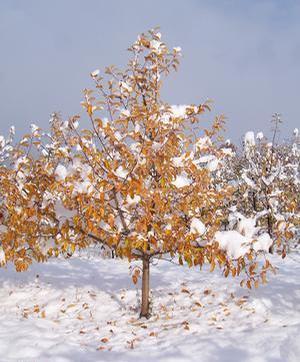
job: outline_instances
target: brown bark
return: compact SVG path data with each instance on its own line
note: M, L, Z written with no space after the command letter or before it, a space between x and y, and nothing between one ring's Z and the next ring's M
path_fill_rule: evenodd
M253 207L254 211L257 211L257 202L255 193L253 191Z
M150 318L149 303L150 281L150 263L149 258L148 256L144 256L143 260L142 281L142 300L140 316L141 317Z
M267 222L268 220L268 232L271 238L273 237L273 228L271 215L268 215ZM270 247L269 249L269 253L273 254L274 252L274 241L273 243Z

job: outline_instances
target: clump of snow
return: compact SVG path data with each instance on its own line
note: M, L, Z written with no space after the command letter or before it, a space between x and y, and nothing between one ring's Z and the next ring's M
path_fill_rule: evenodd
M65 166L61 164L59 164L56 168L55 173L57 180L62 181L64 181L67 176L68 176L68 172Z
M272 174L267 177L263 176L262 179L262 180L265 184L265 185L269 186L274 181L278 175L280 171L280 168L276 170Z
M256 218L246 217L238 212L235 211L230 214L229 219L229 225L231 228L235 228L235 230L219 231L215 234L215 238L218 242L221 249L225 251L230 258L236 259L242 256L251 251L251 249L257 252L268 252L270 247L273 242L269 234L265 233L258 235L260 228L256 226Z
M48 191L46 190L43 195L43 199L41 208L43 209L47 207L50 203L54 203L56 199L54 195Z
M188 106L186 105L171 105L167 112L165 108L166 107L161 107L162 115L160 118L160 120L163 124L167 125L171 123L169 122L175 123L177 118L181 119L182 118L186 118L186 110Z
M294 136L297 137L298 137L299 132L298 128L295 128L293 132Z
M208 161L207 168L208 170L212 172L216 171L218 168L219 164L219 160L215 157L214 159L209 162Z
M72 123L74 129L77 129L79 127L79 123L77 120Z
M202 136L204 137L200 137L195 144L195 151L200 151L204 149L209 148L212 144L212 143L211 139L207 136Z
M152 149L156 151L160 150L162 146L162 143L154 141L152 145Z
M229 231L220 231L216 232L215 237L216 241L218 242L221 249L225 251L229 257L233 259L237 259L240 257L245 255L249 250L249 239L241 234L235 230L231 230Z
M6 261L6 257L3 249L0 245L0 266L1 266L5 265Z
M256 252L263 251L268 251L271 246L272 246L273 242L269 234L268 233L264 233L260 235L259 235L255 241L253 243L253 248Z
M23 157L19 157L15 162L14 166L16 170L19 170L20 166L24 164L28 164L29 160L26 156L21 156Z
M249 178L245 172L243 172L241 176L241 178L245 181L247 185L253 188L257 187L256 186L254 181Z
M175 187L180 188L187 186L189 186L192 182L192 181L188 176L186 172L182 172L182 173L176 176L175 180L171 182Z
M39 129L39 127L35 124L31 124L30 127L32 133L35 134L36 134L36 133Z
M129 84L123 81L121 81L120 84L121 91L124 92L131 93L133 89L132 88Z
M101 70L98 69L94 70L92 73L91 71L91 76L94 78L98 77L98 76L100 72L100 71Z
M255 136L253 131L249 131L245 133L244 139L244 143L245 147L251 147L255 146Z
M160 47L161 47L163 43L157 40L153 39L154 40L151 40L150 44L150 48L156 52L159 53L160 51Z
M0 147L3 148L5 147L6 141L4 137L5 136L0 135Z
M73 193L76 194L89 194L92 189L93 188L91 182L87 180L85 180L81 182L75 182L74 187Z
M244 144L244 149L246 157L250 157L253 151L253 149L255 145L255 136L253 131L249 131L245 134L243 142Z
M172 105L171 107L172 113L174 117L179 117L177 118L185 117L186 115L186 113L187 105Z
M178 47L173 47L174 52L177 53L181 53L182 50L181 47L177 46Z
M191 221L190 228L190 232L194 234L204 235L203 234L205 233L206 229L206 228L202 221L199 219L195 217L193 217Z
M236 213L238 214L237 217L238 217L237 226L236 228L238 232L244 236L251 238L254 236L257 231L257 229L255 225L256 224L256 220L253 218L247 218L241 214L240 213Z
M138 142L133 142L129 147L132 152L138 157L140 156L141 144Z
M129 172L129 171L123 168L123 166L119 166L115 171L115 173L114 171L115 175L121 178L126 178Z
M203 156L202 156L197 160L201 163L208 163L210 161L215 159L216 157L213 155L205 155Z
M234 156L235 153L231 147L223 147L222 149L221 147L221 152L222 150L223 155L228 156L232 156L230 157Z
M172 164L176 167L183 167L184 165L184 156L179 156L181 157L173 157L171 161L172 161Z
M256 139L261 140L264 138L263 132L258 132L256 136Z
M129 206L133 206L137 204L141 201L141 197L138 195L134 195L133 198L129 195L128 194L126 198L126 202Z
M11 135L15 135L15 126L11 126L10 129L10 133Z

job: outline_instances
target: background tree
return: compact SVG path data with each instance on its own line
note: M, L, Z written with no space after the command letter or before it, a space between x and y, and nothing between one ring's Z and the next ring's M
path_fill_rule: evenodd
M243 145L243 152L236 154L228 168L224 171L228 180L235 185L235 193L230 203L241 213L245 216L252 218L256 222L256 226L266 231L274 241L273 245L270 248L270 252L273 252L276 244L280 252L286 253L282 249L293 236L294 225L295 221L295 215L299 215L299 205L295 199L297 193L299 169L294 165L297 164L297 154L295 145L293 146L294 152L290 152L288 145L280 144L278 141L279 127L281 122L280 114L275 114L272 121L273 125L273 133L271 143L260 131L255 137L254 132L250 131L245 134Z
M1 213L0 228L1 251L3 255L3 262L13 262L17 271L25 271L33 261L45 261L48 257L61 254L69 257L75 250L75 246L72 242L72 232L69 228L69 218L75 214L63 206L58 181L57 183L55 171L60 159L67 157L66 150L59 146L66 135L57 130L56 114L51 121L51 133L44 133L35 125L31 125L31 133L23 136L20 142L12 146L10 141L9 154L5 159L5 163L0 166ZM76 238L77 246L86 247L88 242Z
M10 172L8 168L9 160L13 151L13 140L15 132L14 127L11 127L9 135L10 136L6 139L4 136L0 135L0 191L0 233L6 230L6 226L3 223L5 215L6 210L5 209L4 197L2 188L6 183L8 178L9 172ZM0 238L0 266L5 264L6 260L5 255L2 244L2 240Z

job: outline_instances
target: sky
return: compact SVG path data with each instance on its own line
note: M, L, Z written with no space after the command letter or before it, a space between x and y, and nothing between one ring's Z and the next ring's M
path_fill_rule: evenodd
M289 137L295 127L300 127L299 87L300 83L300 0L209 0L153 0L149 1L137 0L116 1L110 0L25 0L0 0L0 134L7 134L10 125L15 125L19 134L27 133L32 122L47 130L50 114L54 111L60 112L65 119L81 111L82 90L93 86L89 75L91 71L113 64L124 68L128 59L127 47L134 42L138 34L159 25L163 39L170 47L181 46L183 55L179 72L171 75L165 82L163 93L164 100L172 104L198 104L209 98L214 101L211 117L221 114L227 116L225 136L239 143L243 133L249 130L260 131L270 135L272 113L281 113L283 122L281 134L282 139Z

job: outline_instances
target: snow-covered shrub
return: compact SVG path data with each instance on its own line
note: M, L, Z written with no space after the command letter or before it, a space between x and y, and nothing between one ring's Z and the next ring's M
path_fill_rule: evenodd
M287 245L295 233L295 229L299 223L299 154L296 142L292 144L278 144L277 139L278 127L281 122L279 114L275 114L273 118L273 122L275 126L271 143L260 131L255 137L254 132L250 131L245 134L242 153L237 153L235 157L231 160L231 164L223 171L223 175L235 188L234 196L231 202L231 206L236 206L237 210L247 217L249 217L256 221L256 225L260 227L269 234L273 241L273 245L269 248L272 253L275 248L285 255Z

